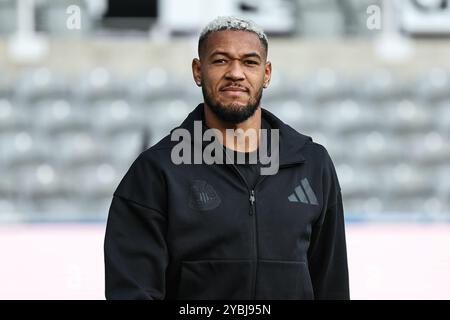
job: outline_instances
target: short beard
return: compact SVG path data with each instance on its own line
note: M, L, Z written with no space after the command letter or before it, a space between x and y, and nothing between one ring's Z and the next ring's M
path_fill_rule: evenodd
M237 106L233 104L226 106L216 101L207 93L205 88L202 85L202 91L205 103L218 118L225 122L233 124L238 124L243 122L249 118L254 114L258 107L260 103L262 97L262 93L263 89L261 88L258 93L255 100L250 102L245 106Z

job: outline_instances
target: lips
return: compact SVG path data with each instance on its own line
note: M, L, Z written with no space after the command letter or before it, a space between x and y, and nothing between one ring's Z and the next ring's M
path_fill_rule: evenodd
M248 92L248 89L244 87L238 86L226 86L221 88L221 91L236 92Z

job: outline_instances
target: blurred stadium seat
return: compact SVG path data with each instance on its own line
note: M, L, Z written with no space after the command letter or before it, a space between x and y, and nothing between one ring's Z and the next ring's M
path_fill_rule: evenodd
M40 68L24 70L17 81L16 84L15 94L17 99L21 102L27 102L58 98L67 98L70 93L66 79L63 75L56 71L45 67Z
M0 0L0 36L10 34L16 30L17 24L16 17L17 19L16 12L16 1L14 0Z
M123 98L123 97L126 92L126 88L124 83L110 68L100 67L96 67L85 71L79 75L79 76L72 80L71 84L74 88L73 91L76 97L87 104L90 104L99 100L111 100Z
M421 75L416 81L415 90L417 98L421 101L431 104L443 101L449 102L448 101L450 98L450 93L448 89L450 82L450 78L449 71L445 69L441 68L434 68Z

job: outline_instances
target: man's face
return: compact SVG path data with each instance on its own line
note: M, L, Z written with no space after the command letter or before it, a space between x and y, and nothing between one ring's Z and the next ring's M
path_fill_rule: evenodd
M240 123L252 116L259 105L262 94L263 86L269 84L271 72L271 63L266 61L266 52L257 35L251 32L245 31L224 30L209 34L200 53L200 60L194 58L193 65L193 71L195 82L200 82L205 102L216 115L224 121L232 123Z

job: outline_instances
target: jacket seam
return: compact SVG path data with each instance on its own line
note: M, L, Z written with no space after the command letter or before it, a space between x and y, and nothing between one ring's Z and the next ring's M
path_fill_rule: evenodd
M320 218L319 220L318 218L318 220L313 226L313 228L318 228L322 227L323 223L319 223ZM334 204L327 206L327 211L332 208L336 206L337 206L338 202L335 202ZM323 213L326 214L326 213L327 212Z
M269 259L260 259L257 261L262 262L275 262L286 263L290 263L294 264L297 263L306 264L306 261L302 260L289 260Z
M202 259L200 260L181 260L182 263L203 262L252 262L255 260L253 259ZM306 264L307 262L303 260L285 260L273 259L275 260L269 259L258 259L255 261L260 262L272 262L293 263L299 263Z
M190 263L194 262L198 263L207 262L251 262L254 260L252 259L202 259L198 260L181 260L182 263Z
M172 148L172 146L160 146L158 147L153 147L148 149L148 150L152 150L154 151L168 149Z
M126 201L131 202L137 205L146 209L155 211L163 215L165 214L164 212L156 208L145 205L140 203L136 201L123 196L122 195L114 194L114 196L122 199Z
M336 206L337 206L338 202L336 202L333 204L328 206L328 209L332 208Z

